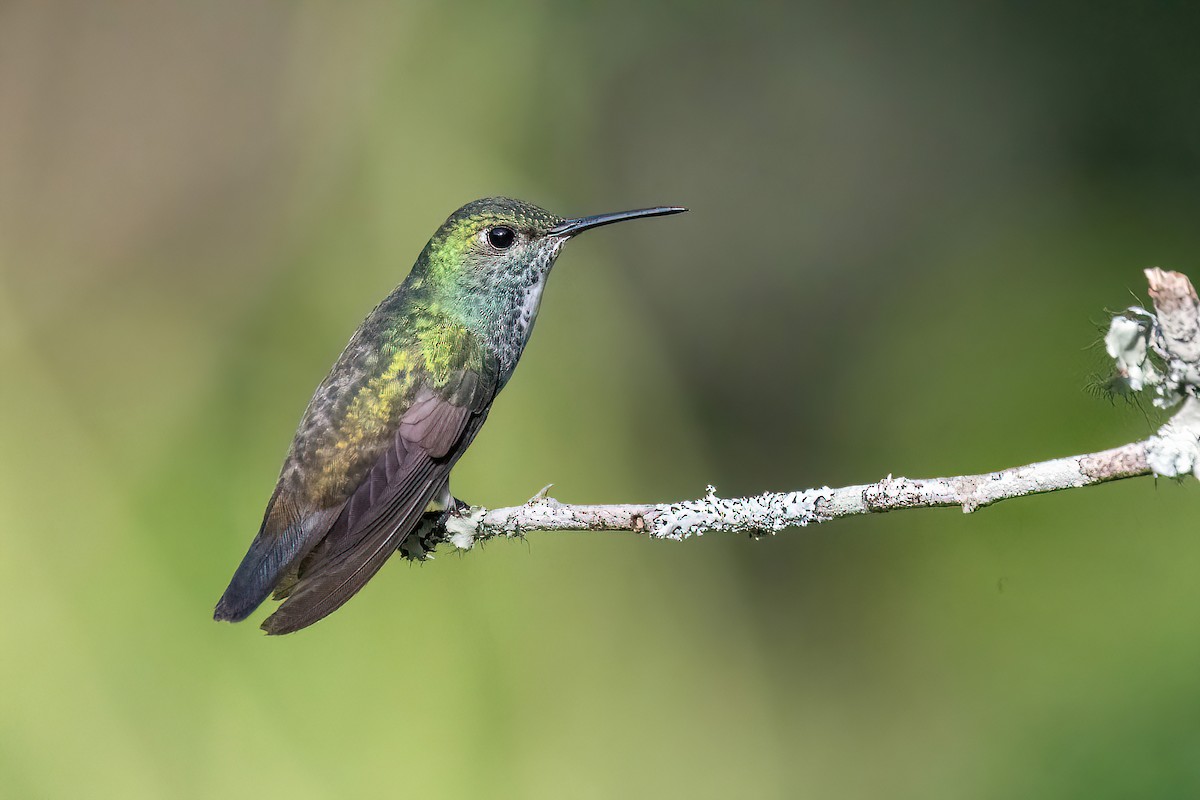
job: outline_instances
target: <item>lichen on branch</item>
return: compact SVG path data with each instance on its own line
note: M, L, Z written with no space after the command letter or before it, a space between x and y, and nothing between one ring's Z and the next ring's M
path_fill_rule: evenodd
M1154 311L1134 306L1114 316L1104 341L1119 380L1129 392L1150 392L1155 407L1179 410L1150 438L1094 453L1066 457L978 475L920 479L889 476L875 483L837 488L823 488L722 499L711 485L700 499L654 504L566 505L541 492L525 505L496 509L469 507L448 519L446 538L458 549L470 549L476 542L495 537L518 537L534 531L626 531L655 538L679 540L714 532L766 535L848 516L920 508L956 506L968 513L1001 500L1086 486L1109 481L1153 474L1170 477L1200 476L1200 328L1200 301L1189 279L1180 273L1153 268L1145 270Z

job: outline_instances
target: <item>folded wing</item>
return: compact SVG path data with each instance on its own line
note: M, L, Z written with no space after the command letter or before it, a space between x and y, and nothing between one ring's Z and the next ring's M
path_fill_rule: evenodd
M391 446L386 448L344 505L325 536L301 558L289 579L277 588L277 596L287 599L262 625L269 634L282 634L299 630L327 616L358 592L416 527L430 502L437 499L447 485L450 470L479 430L498 389L498 368L492 356L475 349L475 357L463 359L444 375L424 379L407 410L401 416Z

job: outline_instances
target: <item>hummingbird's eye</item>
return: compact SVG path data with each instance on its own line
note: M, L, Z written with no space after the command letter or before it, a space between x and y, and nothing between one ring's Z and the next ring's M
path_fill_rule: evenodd
M487 234L490 244L501 251L509 248L516 242L516 233L512 228L505 226L497 226L490 229Z

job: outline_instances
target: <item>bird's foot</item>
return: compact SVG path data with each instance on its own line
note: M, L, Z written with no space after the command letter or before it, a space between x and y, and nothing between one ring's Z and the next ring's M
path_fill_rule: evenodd
M397 552L408 560L423 561L433 559L432 553L439 545L452 539L456 526L456 520L466 520L471 507L469 503L449 495L445 510L426 512L423 516L417 527L397 548Z
M452 515L457 516L463 516L471 508L470 504L458 498L451 496L447 509L444 513L447 518ZM443 518L443 523L446 521Z

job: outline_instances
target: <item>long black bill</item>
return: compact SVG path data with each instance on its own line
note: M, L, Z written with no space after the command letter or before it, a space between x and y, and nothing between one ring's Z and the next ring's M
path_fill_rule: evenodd
M573 236L583 231L615 223L638 218L671 215L685 212L688 209L681 207L654 207L564 220L547 232L549 235L562 236Z

